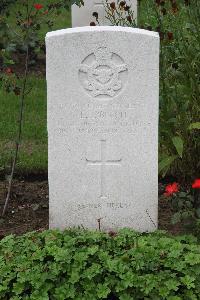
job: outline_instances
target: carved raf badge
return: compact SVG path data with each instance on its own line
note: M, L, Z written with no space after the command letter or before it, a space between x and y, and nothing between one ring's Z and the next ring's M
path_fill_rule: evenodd
M101 47L88 56L83 60L79 70L79 77L82 85L87 92L92 96L102 100L111 98L117 95L123 87L125 85L127 72L127 66L124 62L122 58L118 55L109 51L106 47Z

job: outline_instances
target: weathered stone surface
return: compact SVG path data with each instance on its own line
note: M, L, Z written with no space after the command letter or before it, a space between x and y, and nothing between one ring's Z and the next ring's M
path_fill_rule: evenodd
M158 127L159 53L159 38L157 33L137 29L121 27L83 27L63 30L48 33L46 38L47 54L48 127L50 214L50 228L56 227L63 228L77 226L93 229L112 230L123 227L130 227L140 231L155 230L157 223Z
M71 14L72 18L72 27L76 27L89 26L91 22L96 22L94 23L98 24L95 17L93 16L93 12L97 12L98 14L98 19L99 25L112 25L108 19L106 17L106 13L105 4L104 0L84 0L84 6L79 7L75 4L72 5L72 10ZM126 3L132 8L130 9L134 11L134 18L136 21L137 17L137 0L127 0Z

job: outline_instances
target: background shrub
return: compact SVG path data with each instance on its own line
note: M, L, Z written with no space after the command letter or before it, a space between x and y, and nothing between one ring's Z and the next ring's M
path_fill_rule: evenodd
M181 181L188 181L199 176L200 164L199 156L200 150L200 137L199 133L200 125L200 58L200 0L143 0L139 1L139 8L138 25L135 24L131 10L126 8L124 1L118 0L115 2L107 3L106 7L109 20L115 25L131 26L156 31L160 34L161 45L160 52L160 111L159 134L159 171L160 175L164 176L168 173L173 175Z

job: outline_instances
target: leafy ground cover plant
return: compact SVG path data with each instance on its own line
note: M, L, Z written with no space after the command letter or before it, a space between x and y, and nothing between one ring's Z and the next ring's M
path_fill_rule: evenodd
M30 299L35 300L56 299L60 300L69 299L76 299L80 300L89 299L118 299L123 300L142 299L163 300L199 299L200 287L199 279L200 273L200 246L193 236L171 237L162 232L156 232L148 234L141 234L128 229L124 229L119 232L102 233L83 230L51 231L45 231L41 233L30 233L20 237L8 236L0 242L0 298L5 300Z

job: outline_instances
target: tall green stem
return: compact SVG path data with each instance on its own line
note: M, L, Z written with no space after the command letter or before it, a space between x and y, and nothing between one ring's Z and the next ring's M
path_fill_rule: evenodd
M27 44L26 54L25 65L25 69L23 82L21 94L20 103L19 121L18 132L18 136L15 145L15 152L14 159L12 165L11 173L9 179L8 191L7 194L3 210L2 214L2 218L5 215L10 197L12 188L13 179L16 165L18 156L20 143L21 143L22 131L23 114L24 110L25 95L27 80L28 71L29 51L29 47Z

